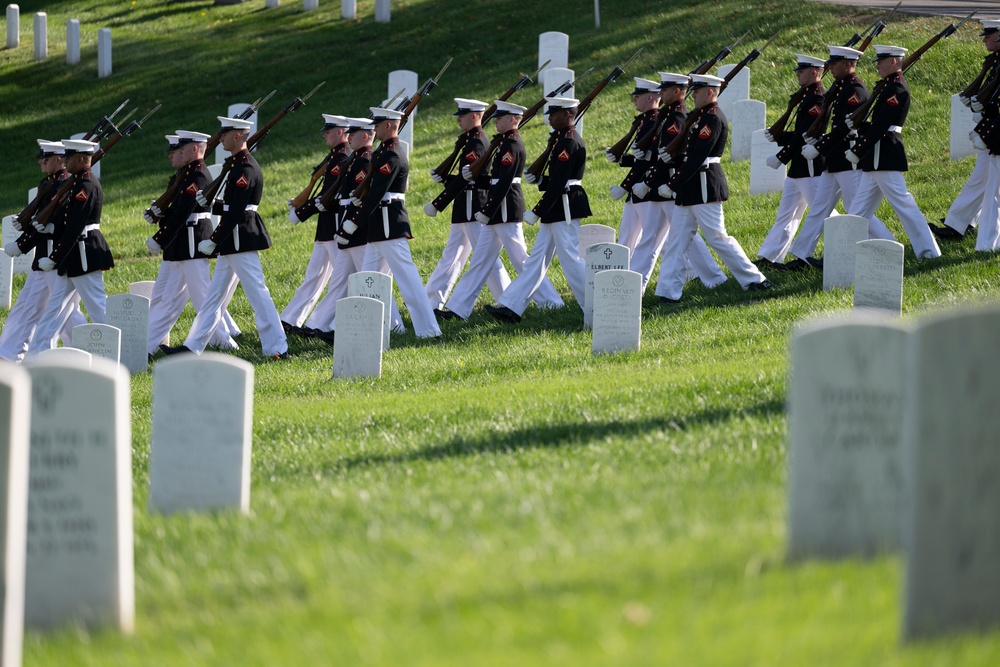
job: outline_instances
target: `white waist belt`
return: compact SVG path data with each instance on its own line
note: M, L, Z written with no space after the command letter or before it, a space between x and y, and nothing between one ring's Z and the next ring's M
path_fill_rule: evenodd
M257 211L258 207L258 204L250 204L245 207L244 211ZM230 212L230 207L228 204L224 204L223 211Z
M345 207L351 204L351 200L348 196L348 198L343 198L339 200L340 205Z
M566 181L565 187L568 188L572 186L581 186L582 188L582 180L578 179L570 179Z
M86 226L85 226L81 232L81 236L85 236L91 232L101 229L99 224L91 224Z
M202 220L210 220L212 215L208 212L199 212L197 213L192 213L186 221L187 224L192 225Z
M521 177L515 177L512 182L513 183L520 184L521 182ZM491 185L495 185L499 183L499 179L493 178L495 179L491 179Z
M383 203L387 203L396 200L401 201L405 201L405 193L396 193L390 192L385 194L380 201Z
M708 157L702 162L702 167L705 168L712 164L721 164L721 157Z
M893 133L901 133L902 129L903 129L902 126L893 125L888 128L888 132Z

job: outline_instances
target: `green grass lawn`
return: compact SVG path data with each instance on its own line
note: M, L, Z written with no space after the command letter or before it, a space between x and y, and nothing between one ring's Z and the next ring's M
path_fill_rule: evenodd
M26 639L25 665L832 665L996 665L1000 659L1000 632L902 646L899 635L903 561L894 553L869 561L785 563L785 386L788 331L802 318L851 309L850 291L823 292L819 274L770 275L777 289L753 299L731 282L712 292L692 283L679 306L663 307L647 295L641 352L595 358L565 280L557 269L551 276L569 305L556 313L530 309L519 327L503 326L478 310L468 322L446 323L437 343L395 334L379 380L332 381L330 347L292 339L290 361L263 364L248 303L239 292L231 310L246 334L240 356L257 363L251 515L151 516L146 512L152 375L132 378L137 628L134 637L72 629ZM408 201L416 237L410 246L426 280L448 233L447 215L429 220L419 209L439 192L426 173L448 153L455 137L452 96L491 99L536 66L537 33L557 29L570 34L571 67L596 71L576 89L579 96L642 45L645 52L587 114L585 136L592 154L586 182L597 222L616 225L622 208L605 194L625 174L600 154L626 131L632 112L630 75L654 77L657 70L688 71L749 28L755 30L728 63L779 30L779 37L752 67L751 97L768 102L771 122L786 108L796 52L823 55L825 44L841 44L875 17L860 9L799 2L604 0L601 30L594 30L590 4L398 0L388 27L372 23L373 1L359 1L359 21L341 21L335 0L308 14L293 0L267 11L260 1L215 8L209 0L22 2L22 47L0 53L0 130L8 160L0 175L0 204L6 214L19 210L37 177L35 137L58 139L86 130L128 96L141 110L164 104L143 130L116 147L105 163L105 231L118 266L105 276L109 294L155 276L160 259L147 255L141 208L161 192L170 174L162 136L178 128L213 131L228 105L279 90L260 115L263 121L323 79L328 83L304 108L282 121L257 152L268 182L261 208L276 246L261 256L276 304L283 308L301 279L313 239L312 224L288 225L283 202L297 193L322 155L320 112L359 116L384 96L387 71L403 68L431 76L450 55L456 60L418 113ZM930 51L908 76L915 99L904 135L912 164L907 183L928 218L941 218L973 166L948 160L948 99L977 74L983 50L971 24ZM969 301L995 301L1000 277L995 257L975 253L970 239L944 247L942 259L916 262L908 248L903 312L907 317ZM752 255L772 223L779 195L748 196L749 164L724 162L733 196L726 208L729 229ZM900 15L878 41L917 48L948 21ZM51 58L32 63L30 14L48 11ZM71 17L83 23L83 64L65 66L62 24ZM96 30L113 28L115 75L96 79ZM545 131L537 120L523 132L531 159L544 147ZM543 92L533 86L512 99L530 106ZM877 212L899 236L902 228L888 206ZM194 316L188 308L173 336L182 340ZM865 59L861 75L873 84L873 66Z

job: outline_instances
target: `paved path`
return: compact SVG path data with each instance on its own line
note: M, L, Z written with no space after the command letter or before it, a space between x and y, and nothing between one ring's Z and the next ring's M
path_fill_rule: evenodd
M973 20L981 18L1000 18L1000 2L996 0L904 0L898 11L917 14L953 16L963 18L971 12L977 9L977 13ZM895 6L899 0L815 0L822 2L837 4L877 8L884 10L888 10Z

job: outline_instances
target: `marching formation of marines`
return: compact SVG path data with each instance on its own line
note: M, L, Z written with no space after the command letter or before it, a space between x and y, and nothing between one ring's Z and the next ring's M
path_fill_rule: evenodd
M142 215L155 228L146 244L149 252L163 255L150 303L149 354L202 353L208 346L235 351L240 331L226 307L240 284L254 312L263 355L277 360L288 357L288 335L335 341L337 301L348 295L348 277L359 271L377 271L393 276L418 338L438 338L441 320L468 320L481 291L488 286L495 304L485 310L497 319L517 324L532 300L540 309L560 309L565 303L546 275L556 255L574 298L583 305L586 273L579 247L580 222L593 215L584 182L588 152L576 125L607 84L625 72L617 66L583 100L564 96L575 83L569 80L529 108L507 100L532 79L526 76L492 103L455 97L459 134L453 151L430 175L444 189L422 209L431 218L452 205L450 232L439 262L424 283L409 251L413 228L406 201L410 169L399 134L422 97L435 86L444 69L410 98L385 100L364 119L323 113L322 135L328 153L313 170L309 186L288 202L288 220L296 225L316 217L315 238L303 281L279 316L257 254L273 245L258 208L264 195L264 175L251 150L283 116L303 105L300 97L252 137L250 117L262 100L237 117L220 116L215 135L185 129L166 136L168 157L174 172L164 192ZM828 46L823 57L796 53L793 74L798 86L784 114L764 134L777 147L767 166L788 170L775 220L753 261L726 229L724 207L730 192L721 164L729 127L717 99L739 70L751 64L766 46L753 50L723 79L707 71L731 52L731 45L690 73L658 72L658 80L636 77L631 95L637 114L623 140L604 150L608 160L628 170L610 196L624 202L618 235L645 290L658 259L662 259L655 295L663 302L680 302L686 281L697 278L710 289L728 280L709 247L745 291L764 291L773 286L764 272L821 269L823 260L814 255L826 220L841 200L847 213L868 219L870 238L895 238L874 212L883 198L894 208L918 260L942 255L937 242L960 239L977 227L976 251L1000 251L1000 21L983 19L981 36L987 52L978 76L960 95L977 123L969 138L979 153L971 177L939 225L929 224L906 186L907 159L902 134L912 99L904 74L928 48L957 29L952 24L913 53L894 45L872 45L878 81L870 92L858 72L859 62L884 25L881 20L843 46ZM141 125L116 128L109 116L82 139L38 140L42 177L35 200L14 219L19 238L3 248L12 257L35 250L34 263L0 334L0 358L20 362L27 354L72 343L72 328L87 321L104 323L106 297L103 272L114 268L113 256L101 231L102 187L92 167L120 139ZM551 128L544 152L530 164L520 132L540 112ZM189 299L197 315L183 344L172 347L163 344ZM203 158L220 145L230 154L214 180ZM396 333L406 330L393 300L389 325ZM540 226L530 251L524 238L523 223ZM509 277L499 256L504 249L517 275ZM541 194L532 205L523 185L536 185ZM492 119L496 132L491 141L483 126Z

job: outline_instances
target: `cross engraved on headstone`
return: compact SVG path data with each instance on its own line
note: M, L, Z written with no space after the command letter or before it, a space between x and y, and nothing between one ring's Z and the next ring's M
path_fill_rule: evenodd
M374 282L373 278L369 277L365 279L365 284L370 288L373 286Z

